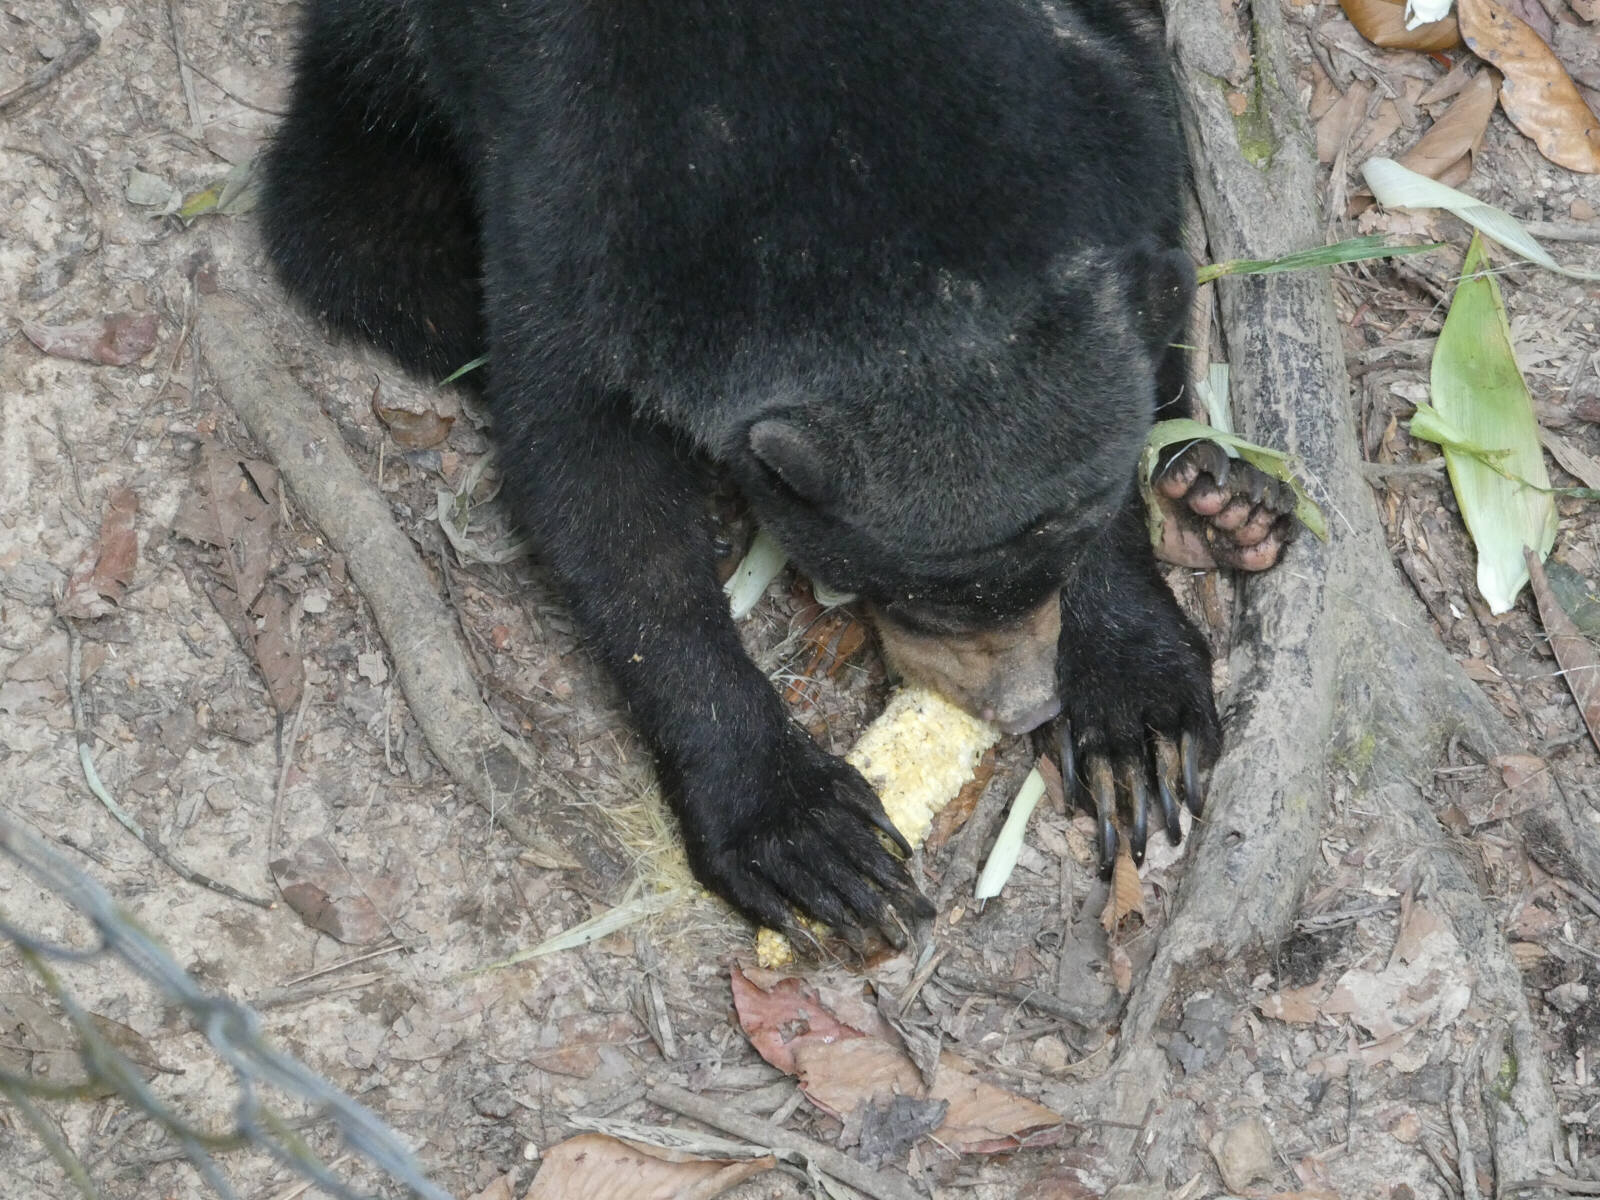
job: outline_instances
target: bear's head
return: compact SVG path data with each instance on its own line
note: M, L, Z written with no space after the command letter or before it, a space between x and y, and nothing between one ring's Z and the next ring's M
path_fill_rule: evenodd
M722 453L759 520L813 579L866 599L891 667L1012 732L1033 728L1059 711L1056 667L1060 586L1127 500L1140 450L1156 409L1158 367L1186 318L1195 274L1180 252L1138 246L1086 249L1065 257L1022 287L946 286L844 365L832 360L776 393Z

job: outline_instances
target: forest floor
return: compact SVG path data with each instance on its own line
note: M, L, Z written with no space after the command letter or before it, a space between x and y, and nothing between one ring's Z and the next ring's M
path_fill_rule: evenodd
M1431 878L1380 814L1352 804L1337 772L1316 866L1288 941L1195 979L1157 1034L1182 1082L1158 1107L1131 1115L1083 1109L1082 1089L1117 1049L1119 1001L1158 945L1187 854L1157 838L1143 872L1142 909L1103 927L1108 892L1093 868L1093 823L1053 796L1037 813L1006 893L980 910L966 897L998 807L923 851L919 869L942 908L928 956L818 969L804 998L752 971L751 930L690 883L641 745L536 563L495 553L512 535L494 504L483 413L457 390L420 385L362 349L335 345L272 284L246 200L185 222L175 207L247 167L283 109L296 5L230 0L104 5L0 0L0 96L40 79L0 114L0 805L102 884L202 984L260 1011L267 1036L383 1118L452 1196L521 1197L551 1148L601 1121L698 1129L661 1084L871 1164L885 1195L1052 1198L1185 1196L1447 1197L1479 1193L1461 1174L1480 1119L1460 1104L1460 1067L1490 1039L1492 1016L1474 1004L1475 964L1430 902ZM1334 270L1357 423L1392 561L1437 634L1525 744L1490 761L1453 740L1419 786L1520 967L1559 1111L1569 1175L1600 1179L1600 899L1531 860L1511 820L1559 787L1600 829L1600 761L1529 600L1493 617L1475 591L1473 552L1435 450L1406 433L1467 245L1466 227L1444 214L1350 213L1365 158L1405 151L1450 103L1452 58L1374 48L1332 4L1289 7L1301 96L1318 139L1330 238L1373 232L1447 244L1431 254ZM362 592L218 392L196 324L215 294L237 297L382 497L453 612L488 707L545 765L550 839L519 845L456 785L427 748ZM1551 448L1554 481L1600 486L1600 286L1512 265L1500 277L1519 359ZM742 628L748 645L813 733L843 752L884 700L886 673L857 615L821 609L805 581L785 572ZM102 958L61 975L167 1105L212 1129L231 1126L236 1079L166 995ZM760 1055L735 1015L733 987L780 1028L833 1017L889 1055L955 1054L987 1089L944 1109L883 1104L882 1076L833 1058L814 1063L805 1088ZM1497 111L1459 187L1563 236L1547 245L1564 263L1600 271L1600 179L1555 167ZM109 1197L203 1195L200 1177L139 1108L93 1088L89 1097L41 1104L42 1118ZM14 945L0 944L0 1069L68 1079L74 1033ZM1590 504L1563 498L1554 561L1569 611L1600 639L1600 529ZM71 1188L16 1108L0 1104L0 1199L66 1196ZM1174 584L1213 639L1223 695L1247 583L1175 572ZM0 864L0 917L51 938L83 933L51 894ZM1592 7L1554 4L1566 65L1600 110L1600 31ZM117 823L86 785L79 740L105 786L176 861L275 906L259 907L185 880ZM504 960L622 904L651 914L587 945L504 966ZM298 1177L256 1149L219 1158L241 1196L284 1196ZM1028 744L1001 745L987 786L1004 800L1033 764ZM793 1166L734 1185L731 1197L810 1195ZM327 1158L342 1153L327 1124L308 1121L301 1136ZM376 1169L356 1159L339 1167L356 1186L379 1189ZM1133 1126L1132 1159L1105 1146ZM1004 1153L1007 1130L1036 1131Z

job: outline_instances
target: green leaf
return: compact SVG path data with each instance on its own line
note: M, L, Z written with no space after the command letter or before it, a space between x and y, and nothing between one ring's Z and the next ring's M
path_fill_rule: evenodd
M1462 275L1437 342L1431 368L1432 406L1421 406L1411 424L1413 434L1441 444L1455 495L1478 554L1477 583L1493 614L1509 611L1529 577L1522 549L1527 545L1543 560L1554 545L1558 524L1530 395L1515 359L1506 312L1478 233L1473 234Z
M1334 265L1342 263L1415 254L1440 248L1444 243L1391 245L1380 235L1370 235L1294 252L1272 260L1233 260L1201 266L1197 273L1197 283L1203 284L1221 276L1240 274L1266 274Z

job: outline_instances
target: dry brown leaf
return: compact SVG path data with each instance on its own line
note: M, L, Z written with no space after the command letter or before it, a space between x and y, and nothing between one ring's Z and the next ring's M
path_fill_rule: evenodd
M1552 162L1584 173L1600 173L1600 123L1551 49L1528 24L1491 0L1458 0L1457 11L1464 40L1473 52L1499 69L1505 77L1500 92L1500 104L1517 128L1534 141L1541 153Z
M1496 795L1486 811L1479 819L1480 823L1507 820L1528 811L1543 811L1551 802L1552 777L1547 763L1539 757L1525 754L1506 754L1490 758L1490 765L1499 770L1506 790Z
M276 859L268 864L285 902L310 926L347 944L362 945L394 931L392 922L400 916L419 885L410 863L392 848L378 870L365 871L344 861L327 838L315 837L302 841L287 857Z
M1042 1145L1057 1138L1064 1119L1052 1110L975 1077L969 1063L948 1051L939 1056L936 1080L928 1086L912 1059L888 1037L864 1033L857 1024L878 1025L882 1017L865 1011L852 1023L843 1022L824 1002L820 991L807 981L745 972L736 967L731 973L735 1008L741 1025L754 1048L771 1064L796 1076L805 1095L820 1108L839 1119L893 1095L947 1103L944 1118L932 1135L942 1147L960 1153L992 1153L1015 1149L1026 1139L1029 1145Z
M133 522L139 507L138 496L129 488L118 488L107 496L99 535L95 543L84 555L70 580L59 606L61 615L79 619L93 619L108 615L120 601L123 594L132 581L137 562L138 544Z
M867 632L865 624L847 610L839 609L824 614L810 624L804 635L804 641L810 649L809 659L785 690L785 700L792 705L810 705L815 703L818 693L817 680L831 678L867 645Z
M1299 1024L1314 1024L1318 1018L1320 1004L1327 987L1320 982L1300 988L1284 989L1266 996L1255 1005L1263 1016L1286 1023Z
M971 779L963 786L954 799L936 814L928 836L923 843L922 853L931 859L957 831L962 828L975 809L993 775L996 761L994 748L990 747L979 761ZM1041 764L1048 760L1040 759Z
M1119 838L1118 850L1113 869L1112 885L1100 918L1102 926L1109 935L1124 918L1134 913L1144 920L1142 880L1132 859L1127 838Z
M599 1048L627 1043L642 1032L638 1021L628 1012L581 1011L561 1017L552 1025L547 1022L540 1026L536 1047L526 1051L527 1062L541 1070L577 1078L588 1078L600 1064Z
M1409 963L1417 961L1423 952L1425 942L1443 928L1440 921L1425 905L1416 901L1409 895L1403 899L1400 926L1391 955L1391 960Z
M710 1159L691 1156L681 1152L627 1142L602 1134L584 1133L557 1144L544 1153L540 1171L523 1200L592 1200L599 1196L611 1200L711 1200L741 1182L776 1167L776 1159L771 1155L745 1160Z
M1403 3L1395 3L1388 0L1339 0L1346 15L1361 34L1374 44L1386 48L1433 52L1451 49L1461 44L1461 34L1454 17L1424 24L1412 30L1406 29Z
M1541 442L1561 467L1585 486L1594 489L1600 489L1600 460L1579 449L1563 438L1546 429L1540 428Z
M1472 78L1450 106L1417 142L1396 160L1404 166L1436 180L1468 155L1476 152L1497 100L1499 77L1494 71L1485 68Z
M1524 555L1530 573L1530 582L1538 607L1539 615L1564 678L1593 741L1600 749L1600 655L1569 617L1554 596L1537 555L1525 549Z
M1401 118L1398 108L1392 99L1385 98L1376 106L1371 120L1363 131L1359 145L1353 153L1355 160L1361 161L1375 153L1401 127Z
M406 449L427 449L437 446L446 440L455 419L430 409L418 411L380 404L380 392L375 388L371 400L371 411L387 428L396 444Z
M305 683L304 665L293 628L294 603L288 593L280 586L270 585L263 589L251 610L255 657L274 708L281 714L290 714L298 707Z
M48 355L103 365L124 366L137 361L155 346L157 331L156 314L123 312L72 325L49 325L24 320L19 323L26 337Z
M1342 148L1348 144L1360 122L1364 119L1372 88L1364 81L1358 80L1351 83L1343 95L1328 108L1316 125L1317 158L1324 163L1332 163Z

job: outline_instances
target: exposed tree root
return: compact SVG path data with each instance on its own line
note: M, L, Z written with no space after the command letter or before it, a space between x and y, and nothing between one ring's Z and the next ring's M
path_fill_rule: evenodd
M534 801L551 783L530 746L506 736L482 700L452 619L410 541L396 524L385 501L346 454L336 428L285 369L250 307L234 296L206 296L196 325L201 347L222 395L275 463L303 511L345 560L391 653L400 685L429 747L451 777L521 844L536 843Z
M1485 1048L1484 1078L1472 1081L1490 1118L1493 1163L1500 1180L1536 1178L1559 1154L1555 1103L1517 970L1496 922L1448 844L1415 780L1428 778L1452 733L1484 755L1513 747L1517 738L1442 646L1390 560L1356 453L1357 439L1331 290L1320 271L1221 279L1217 285L1239 431L1253 440L1293 448L1311 476L1333 532L1327 545L1302 537L1279 568L1244 583L1243 624L1231 658L1227 749L1214 774L1206 820L1200 823L1178 902L1147 974L1135 987L1122 1028L1122 1049L1101 1085L1099 1112L1138 1122L1147 1105L1171 1095L1174 1070L1152 1036L1198 975L1215 976L1226 963L1273 948L1288 934L1336 783L1416 845L1432 900L1444 911L1476 971L1474 999L1503 1023L1504 1036ZM1231 23L1211 0L1171 0L1168 20L1195 163L1196 183L1213 259L1268 259L1324 241L1324 225L1316 209L1316 162L1294 87L1279 0L1244 3ZM1515 1085L1505 1089L1493 1074L1505 1052L1515 1057Z

